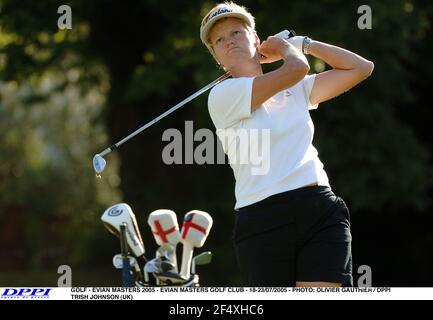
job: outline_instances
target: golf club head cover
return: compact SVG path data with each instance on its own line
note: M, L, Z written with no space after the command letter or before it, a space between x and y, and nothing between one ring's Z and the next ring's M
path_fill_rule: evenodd
M107 208L101 217L103 223L109 231L118 236L120 235L120 225L125 222L127 226L126 231L126 236L128 245L136 257L144 255L145 251L143 243L141 236L134 213L129 205L125 203L120 203Z
M207 213L203 211L197 210L192 210L185 215L181 233L182 237L182 242L183 244L187 243L193 246L198 248L202 247L208 235L213 223L212 217Z
M174 211L167 209L159 209L154 211L149 215L148 219L148 223L151 229L157 244L161 246L168 243L174 246L180 242L181 238L178 224L176 215Z

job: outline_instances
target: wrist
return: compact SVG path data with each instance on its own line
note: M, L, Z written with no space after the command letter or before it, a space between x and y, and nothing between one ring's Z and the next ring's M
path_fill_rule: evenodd
M302 52L302 49L304 37L302 36L295 36L285 40L292 45L298 50L301 52Z
M305 36L302 43L302 51L304 55L306 55L310 54L310 48L311 44L313 41L312 39L306 36Z
M292 59L294 56L298 56L301 52L301 48L296 48L295 46L288 43L287 43L284 49L282 52L281 56L283 60Z

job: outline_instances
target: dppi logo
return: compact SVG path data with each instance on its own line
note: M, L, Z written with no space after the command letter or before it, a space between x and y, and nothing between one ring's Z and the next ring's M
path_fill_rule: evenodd
M2 292L1 298L48 298L49 296L49 292L53 289L32 288L5 288L3 294Z
M122 214L123 210L121 209L117 209L117 206L113 207L108 213L109 216L117 216L121 214Z

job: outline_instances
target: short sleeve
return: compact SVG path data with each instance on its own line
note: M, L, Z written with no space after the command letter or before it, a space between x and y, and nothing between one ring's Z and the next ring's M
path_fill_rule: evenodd
M304 94L307 104L309 110L317 109L318 108L318 104L316 104L312 105L310 101L310 95L314 84L315 78L317 74L312 74L304 77L304 78L302 81L302 86Z
M241 120L251 117L251 104L252 88L254 77L249 78L243 77L244 78L228 79L219 84L212 89L209 95L208 104L209 113L216 128L219 129L224 129L234 125Z

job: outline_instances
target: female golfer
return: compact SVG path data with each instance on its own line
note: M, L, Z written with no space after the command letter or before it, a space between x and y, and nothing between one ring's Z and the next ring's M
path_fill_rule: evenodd
M220 66L231 73L232 77L213 88L209 95L208 108L218 136L229 159L236 181L235 189L237 214L234 232L236 254L243 278L247 286L353 286L350 224L349 211L344 201L333 193L317 151L312 144L314 127L308 111L317 108L319 104L345 92L368 77L372 72L374 64L360 56L347 50L302 36L293 37L287 40L272 36L261 42L255 30L254 18L245 8L232 2L226 2L213 7L202 21L200 32L201 39ZM325 61L333 69L321 73L309 75L308 54ZM282 65L271 72L263 73L261 64L273 62L283 60ZM259 149L268 153L260 156L261 166L258 171L257 153Z

